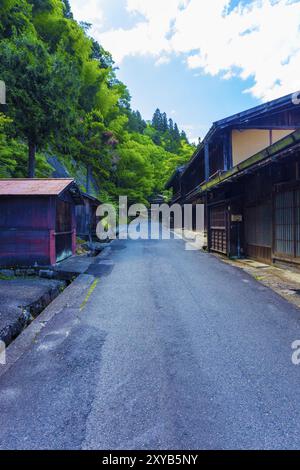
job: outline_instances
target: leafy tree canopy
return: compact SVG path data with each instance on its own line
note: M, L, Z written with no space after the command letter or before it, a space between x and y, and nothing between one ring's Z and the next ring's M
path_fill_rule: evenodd
M151 195L163 192L166 181L177 166L185 163L192 155L194 148L188 141L186 134L163 112L157 109L151 122L146 122L138 110L131 110L130 94L126 86L118 80L112 55L88 35L90 25L76 22L73 17L69 0L2 0L0 6L0 79L6 81L8 106L7 116L0 115L0 176L51 176L51 168L46 162L45 155L57 155L74 177L79 166L86 176L85 189L89 189L91 180L95 181L99 197L103 200L116 200L119 195L128 195L130 202L146 202Z

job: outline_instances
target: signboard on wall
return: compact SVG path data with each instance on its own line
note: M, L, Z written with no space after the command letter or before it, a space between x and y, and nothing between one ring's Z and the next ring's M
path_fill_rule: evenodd
M243 216L239 214L235 214L231 215L231 221L234 222L242 222L243 220Z

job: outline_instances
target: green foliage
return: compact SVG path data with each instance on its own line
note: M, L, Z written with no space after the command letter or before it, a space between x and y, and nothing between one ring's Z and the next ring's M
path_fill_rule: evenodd
M127 196L130 203L140 202L147 203L147 197L151 195L153 186L153 169L151 159L151 148L144 140L142 136L136 135L131 135L126 142L120 144L118 150L119 160L116 173L116 182L117 194Z
M12 121L0 113L0 177L3 178L17 177L24 178L27 174L27 149L25 144L19 140L18 140L9 136L12 130ZM51 176L51 166L47 164L44 154L37 154L36 173L36 177L47 177Z
M86 186L82 189L88 189L92 178L99 190L99 197L106 202L115 202L119 195L128 195L130 202L146 202L151 195L162 192L166 181L177 166L185 163L194 151L185 134L166 114L157 109L151 123L146 123L139 112L131 109L129 92L124 84L117 79L113 60L110 53L88 36L89 24L79 24L74 20L68 0L2 0L0 7L0 79L6 81L8 96L8 117L0 116L0 177L24 177L27 173L27 161L31 162L30 170L36 169L35 176L50 176L52 170L46 162L45 155L53 153L63 160L71 175L75 176L79 168L86 173Z
M2 0L0 10L0 38L11 38L17 35L20 35L25 33L34 32L34 28L31 22L31 7L26 0Z
M141 133L143 133L147 126L146 122L142 119L141 113L138 111L132 111L130 110L128 114L128 127L129 131Z
M8 127L12 121L5 117L4 115L0 114L0 177L4 178L9 177L11 173L13 173L17 165L16 158L13 152L14 148L11 148L15 146L8 145L8 141L6 133Z
M162 145L167 151L176 154L180 154L182 150L182 144L189 144L187 137L184 131L180 132L177 123L174 123L172 119L168 119L166 113L161 113L159 109L156 109L152 121L152 126L155 131L149 134L149 129L148 131L148 135L151 135L152 140L158 145ZM192 145L191 147L191 153L192 151Z

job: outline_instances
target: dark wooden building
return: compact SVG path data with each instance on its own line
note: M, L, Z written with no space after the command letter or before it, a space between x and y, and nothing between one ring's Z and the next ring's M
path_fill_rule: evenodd
M215 122L205 138L178 179L178 174L173 176L173 201L182 204L205 203L206 227L209 250L221 253L231 257L242 257L246 256L267 262L283 261L300 263L300 175L299 169L300 161L300 105L296 105L292 94L224 119Z
M280 261L300 264L300 180L299 176L300 154L300 130L292 134L245 161L242 166L224 174L216 181L212 181L209 187L203 188L207 193L208 227L208 242L210 250L222 253L232 257L248 257L269 263Z
M40 265L52 265L74 254L76 249L76 229L75 206L82 203L81 194L73 179L0 179L0 266L17 266L22 267Z
M102 203L98 199L86 193L82 193L83 205L77 205L75 209L77 229L77 236L84 240L92 241L97 238L96 232L97 224L100 221L96 214L98 206Z
M184 172L186 167L184 166L179 166L175 171L166 184L165 187L166 190L172 190L173 191L172 202L174 204L179 202L182 201L182 196L183 192L182 187L182 176Z

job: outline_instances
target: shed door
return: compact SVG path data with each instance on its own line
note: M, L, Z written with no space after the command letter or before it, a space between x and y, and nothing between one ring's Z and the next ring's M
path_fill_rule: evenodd
M73 233L72 226L72 207L70 203L64 201L58 200L56 208L56 232L55 236L56 246L56 262L59 262L71 256L72 256L72 237Z
M289 260L300 261L300 189L293 189L275 194L275 244L274 249L276 258Z
M214 207L210 209L210 248L211 250L225 254L227 254L227 214L226 205Z

